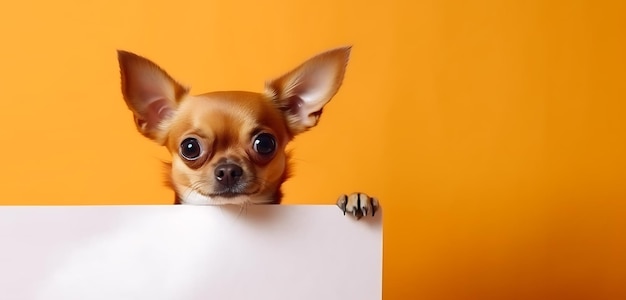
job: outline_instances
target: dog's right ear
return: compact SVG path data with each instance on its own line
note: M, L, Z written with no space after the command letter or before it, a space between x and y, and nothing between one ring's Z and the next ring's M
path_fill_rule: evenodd
M119 50L117 52L119 65L121 76L121 86L123 97L129 109L133 112L135 125L140 133L153 140L159 139L160 133L160 129L159 125L172 116L180 99L184 97L188 92L188 88L183 86L176 81L166 72L153 62L145 58L130 52Z

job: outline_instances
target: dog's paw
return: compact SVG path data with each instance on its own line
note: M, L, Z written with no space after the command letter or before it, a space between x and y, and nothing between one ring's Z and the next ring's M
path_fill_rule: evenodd
M357 193L359 192L348 195L341 195L337 201L337 205L343 212L345 216L346 213L351 214L358 220L365 216L369 215L373 217L380 208L378 200L374 197L371 197L363 193Z

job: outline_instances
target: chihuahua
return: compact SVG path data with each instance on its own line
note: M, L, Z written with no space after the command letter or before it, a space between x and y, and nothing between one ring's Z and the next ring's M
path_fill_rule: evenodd
M351 50L349 46L329 50L311 57L292 70L266 83L263 93L244 91L219 91L195 95L190 95L190 88L180 83L154 62L146 58L130 52L118 50L122 95L128 108L132 113L135 126L143 136L167 148L173 159L167 165L167 181L175 195L175 204L216 205L280 204L282 199L281 185L290 177L290 154L286 149L287 144L296 136L311 129L318 124L324 108L337 93L343 81ZM336 203L341 210L359 219L369 215L374 216L379 208L378 200L361 192L340 196Z

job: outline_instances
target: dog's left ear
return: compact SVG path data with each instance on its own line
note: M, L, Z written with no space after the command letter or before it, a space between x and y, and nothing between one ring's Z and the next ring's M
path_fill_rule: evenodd
M280 77L271 81L266 84L265 94L273 100L285 114L292 137L317 125L325 105L335 96L343 81L352 46L348 46L330 50L312 57L296 68Z

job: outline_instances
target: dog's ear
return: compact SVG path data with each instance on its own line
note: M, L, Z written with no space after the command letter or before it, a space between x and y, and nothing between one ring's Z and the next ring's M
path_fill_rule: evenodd
M328 50L309 59L296 68L278 78L268 82L265 89L265 94L273 100L286 116L291 134L295 136L317 125L325 105L335 96L343 81L351 50L350 46Z
M153 140L159 139L160 133L160 125L172 115L176 108L179 100L188 93L188 89L177 82L166 72L153 62L145 58L130 52L117 50L118 59L121 76L121 86L123 97L129 109L133 112L135 125L140 133Z

